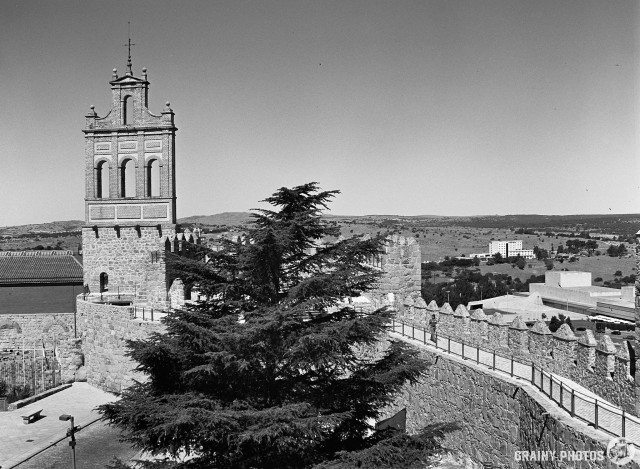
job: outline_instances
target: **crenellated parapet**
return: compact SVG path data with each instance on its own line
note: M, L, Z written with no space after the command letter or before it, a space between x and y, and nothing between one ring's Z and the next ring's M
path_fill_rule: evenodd
M470 338L472 343L479 346L484 346L488 338L488 317L481 308L470 311Z
M631 366L633 351L627 341L616 346L610 336L604 335L597 341L592 330L588 330L578 336L565 323L553 334L545 322L537 321L530 328L519 315L509 322L499 312L488 317L482 309L470 310L461 304L454 311L447 302L436 310L437 304L431 302L423 308L424 302L418 302L413 298L404 302L405 308L412 310L410 323L429 331L428 320L435 313L438 319L437 334L511 358L524 363L533 363L537 367L573 380L611 403L621 406L625 411L637 415L635 408L635 387L634 383L635 367ZM423 314L427 317L426 323Z
M458 326L454 331L456 336L464 339L469 337L470 333L470 314L468 310L464 305L460 304L454 312L454 320Z

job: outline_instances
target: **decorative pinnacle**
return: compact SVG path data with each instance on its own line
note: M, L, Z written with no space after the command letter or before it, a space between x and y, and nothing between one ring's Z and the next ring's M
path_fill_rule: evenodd
M128 48L128 57L127 66L128 70L125 74L132 76L133 74L132 69L131 50L131 46L135 45L135 44L131 42L130 26L130 22L128 22L128 43L122 46L127 46Z

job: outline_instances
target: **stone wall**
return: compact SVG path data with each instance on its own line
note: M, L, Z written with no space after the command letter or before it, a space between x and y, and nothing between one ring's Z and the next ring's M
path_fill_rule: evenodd
M157 322L144 321L139 319L132 319L132 307L90 303L79 299L77 304L78 310L78 333L82 338L82 348L84 355L86 378L89 383L101 389L116 393L133 384L133 380L143 380L145 376L134 371L136 363L126 356L126 341L147 338L151 333L164 331L164 326Z
M392 306L396 309L402 309L405 303L413 305L415 301L424 303L420 295L421 283L421 258L420 247L414 238L394 235L387 239L381 261L382 274L375 288L364 295L370 300L374 309L378 308L384 305Z
M166 293L169 287L166 276L165 249L165 235L175 235L175 226L159 228L157 227L135 227L131 226L115 228L111 227L84 227L82 231L84 282L92 293L100 293L100 277L103 273L107 275L109 292L140 296L150 303L166 301Z
M640 343L640 275L637 274L640 272L640 230L636 235L635 253L636 267L635 299L635 339L636 344ZM640 377L637 372L635 376L636 400L636 415L640 415ZM640 369L640 351L639 349L635 356L636 362L636 370Z
M59 347L61 343L74 338L74 313L60 313L56 314L5 314L0 317L0 349L19 350L23 348L32 348L43 349L43 342L46 349L53 349L54 341Z
M631 371L632 344L624 340L617 348L609 336L604 336L597 342L590 330L579 336L574 335L568 325L562 325L553 335L543 321L536 322L530 330L520 316L507 324L499 312L488 318L479 308L470 312L461 304L454 312L447 302L440 308L433 302L429 305L415 304L398 311L398 320L428 330L428 316L436 315L438 322L438 334L503 355L524 363L533 363L538 367L550 372L565 376L632 414L637 415L636 388Z
M570 461L542 463L515 460L515 451L577 451L605 451L610 437L571 417L537 391L533 386L487 369L439 352L421 348L421 355L430 365L424 378L414 385L407 385L392 407L386 408L380 419L388 418L404 408L407 412L407 432L417 433L427 426L437 424L448 425L456 428L445 433L443 445L447 448L463 451L477 461L497 467L512 467L597 468L614 467L607 461L574 462ZM638 469L638 464L632 462L624 467Z

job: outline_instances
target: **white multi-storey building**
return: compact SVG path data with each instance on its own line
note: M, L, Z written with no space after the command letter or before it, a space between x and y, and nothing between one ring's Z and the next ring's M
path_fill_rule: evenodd
M529 249L523 249L522 244L522 240L515 240L511 241L491 241L489 245L489 254L492 256L499 252L504 258L520 256L526 259L531 259L535 258L533 250Z

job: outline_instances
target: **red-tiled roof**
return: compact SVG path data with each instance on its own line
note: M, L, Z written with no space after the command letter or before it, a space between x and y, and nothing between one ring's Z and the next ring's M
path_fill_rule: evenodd
M83 280L83 271L82 266L72 255L71 251L25 251L23 252L0 252L0 286L5 285L52 284L81 284Z

